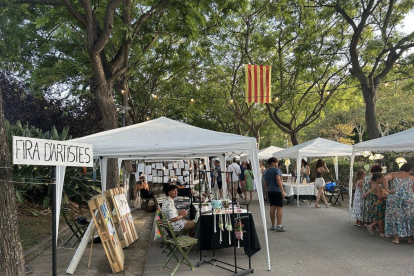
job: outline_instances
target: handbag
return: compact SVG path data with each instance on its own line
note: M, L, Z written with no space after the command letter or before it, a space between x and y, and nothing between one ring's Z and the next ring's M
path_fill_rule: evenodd
M242 191L239 185L239 182L238 184L237 193L240 195L242 195Z
M139 196L141 195L137 195L134 203L134 207L137 209L141 209L142 201L141 197Z

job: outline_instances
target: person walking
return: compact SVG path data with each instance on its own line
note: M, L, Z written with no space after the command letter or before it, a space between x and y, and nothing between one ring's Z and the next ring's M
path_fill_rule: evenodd
M331 207L330 206L329 202L328 204L324 195L324 191L325 181L323 177L323 173L328 173L330 172L328 168L326 166L326 162L321 159L320 158L317 162L316 166L315 175L316 176L315 181L315 185L318 191L318 192L315 204L315 208L320 208L319 201L321 197L324 202L326 206L327 207Z
M371 207L373 203L374 199L370 195L361 200L361 219L360 219L365 228L372 222L372 214L370 211ZM374 164L371 168L370 172L372 173L368 174L367 174L363 180L362 189L362 194L365 194L370 188L370 183L372 176L373 173L378 172L382 172L382 168L377 164Z
M380 185L383 179L382 173L377 172L373 174L371 180L371 186L369 190L361 197L364 198L369 194L371 194L373 201L370 211L371 212L372 222L371 224L367 226L367 230L373 235L374 231L374 227L378 225L380 232L380 237L384 237L384 221L386 204L387 194L383 193L382 187Z
M240 174L239 179L242 192L244 194L244 199L247 201L247 196L246 187L245 176L246 162L244 161L242 161L240 165ZM240 196L242 199L243 197L242 195L241 195Z
M363 178L364 180L366 174L365 170L359 169L361 170L358 170L356 179L357 179L356 187L354 196L353 207L352 218L356 220L354 226L359 226L357 227L363 226L362 222L361 221L361 212L362 192L362 186Z
M254 189L254 185L253 184L254 178L251 164L247 164L246 166L245 173L245 179L246 187L245 185L246 195L246 202L247 200L247 192L249 192L250 199L249 204L253 203L252 202L252 194Z
M227 172L231 173L232 177L230 177L230 174L227 174L227 183L229 183L229 190L231 186L233 190L232 193L234 197L234 199L236 199L237 193L237 189L241 172L240 167L237 163L237 159L235 156L233 159L233 163L228 166L227 168ZM230 180L232 180L232 183L230 183Z
M220 165L220 161L219 160L215 160L214 163L214 168L213 179L212 183L214 183L214 185L218 185L213 187L218 188L221 200L223 198L222 185L222 174Z
M269 167L267 170L264 177L265 179L265 186L267 187L269 203L270 203L270 217L272 225L270 230L274 231L285 232L287 229L282 225L283 203L283 199L287 196L283 188L282 173L278 166L278 159L274 157L268 159ZM275 216L276 214L277 226L275 224Z
M385 223L385 237L395 237L392 241L393 243L398 244L400 240L400 237L407 237L409 244L413 243L412 237L414 234L414 199L413 195L414 189L414 177L410 175L413 171L412 166L407 163L402 165L399 172L394 172L390 173L383 178L383 186L387 188L388 181L392 181L392 190L386 189L389 194L386 206Z

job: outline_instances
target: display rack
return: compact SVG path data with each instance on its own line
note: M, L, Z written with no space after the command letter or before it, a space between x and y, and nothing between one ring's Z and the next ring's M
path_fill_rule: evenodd
M240 224L242 219L247 219L247 227L248 231L250 230L249 203L238 203L241 205L246 205L247 211L247 215L245 216L235 217L234 207L236 200L233 195L234 187L232 172L221 172L226 176L230 173L230 181L232 189L231 195L232 199L232 216L230 216L232 227L233 230L231 234L232 242L233 246L234 264L229 263L218 259L215 255L215 234L212 235L212 248L213 256L210 258L203 259L202 249L200 246L200 260L197 264L197 267L199 267L203 264L209 264L231 272L234 272L233 276L239 276L244 275L250 273L254 273L254 270L251 266L251 241L250 232L245 232L248 236L248 258L249 268L243 268L237 265L237 254L236 252L237 248L236 244L235 227L235 221L240 220ZM205 212L201 212L201 206L202 202L201 197L201 191L199 194L199 207L200 217L204 214L212 213L215 210ZM200 233L198 233L198 236L202 237L202 227L200 227ZM203 171L206 173L210 173L215 171ZM221 263L216 265L216 262ZM226 177L222 180L225 181ZM217 219L214 216L213 219ZM200 174L199 180L201 176ZM226 267L222 265L228 266Z

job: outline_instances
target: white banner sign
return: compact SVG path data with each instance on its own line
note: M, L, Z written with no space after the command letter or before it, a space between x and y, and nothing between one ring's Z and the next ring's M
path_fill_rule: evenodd
M88 144L72 143L70 141L62 141L41 139L13 136L13 164L38 165L54 166L58 165L63 166L88 167L93 167L93 152L92 145Z

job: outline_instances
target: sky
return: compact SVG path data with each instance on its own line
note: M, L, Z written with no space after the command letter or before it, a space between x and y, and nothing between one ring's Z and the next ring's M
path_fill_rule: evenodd
M410 33L414 31L414 11L411 11L406 17L403 23L404 25L403 29L406 34Z

